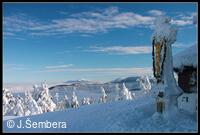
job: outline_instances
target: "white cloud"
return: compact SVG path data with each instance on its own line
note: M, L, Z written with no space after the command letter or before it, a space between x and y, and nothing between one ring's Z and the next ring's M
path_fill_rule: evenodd
M195 16L198 14L195 12L187 12L184 14L185 13L180 13L172 19L171 23L176 25L179 26L186 26L195 24Z
M153 22L154 18L149 16L145 16L131 12L122 12L120 13L117 7L110 7L98 12L96 11L80 12L82 13L73 14L64 18L51 20L48 22L41 22L29 19L31 18L29 17L28 19L23 16L23 17L17 15L5 17L3 19L3 24L6 32L28 32L32 35L45 35L43 36L56 35L70 33L76 32L81 33L87 33L106 32L111 29L116 28L125 28L137 26L142 25L151 25Z
M171 23L179 26L192 25L193 23L193 21L191 20L171 20Z
M49 73L66 72L82 73L95 74L104 74L121 75L143 75L152 74L152 67L145 67L141 68L75 68L59 69L51 69L39 71L34 71L34 73L45 73L45 72Z
M152 10L148 11L149 14L155 16L160 16L165 15L165 12L158 10Z
M113 46L109 47L91 47L91 49L86 51L95 52L103 52L111 54L116 54L120 55L125 54L144 54L151 53L152 51L152 47L150 46L136 46L132 47L116 46Z
M53 69L66 68L74 66L72 65L74 64L69 64L67 65L62 65L50 66L46 66L45 68L49 69Z
M118 28L119 29L123 29L132 27L136 27L151 28L155 19L159 15L165 15L165 12L156 9L148 11L149 15L144 15L133 12L123 12L119 10L115 5L111 7L100 10L91 11L83 12L72 14L68 13L65 17L57 19L49 20L44 21L33 18L30 16L22 14L16 14L12 16L7 16L3 17L3 24L4 32L7 33L7 36L12 35L11 33L16 34L20 32L24 34L28 34L32 36L43 36L62 35L72 33L89 34L93 34L99 32L106 32L112 29ZM176 25L181 26L191 25L194 19L188 15L183 15L178 18L172 18L172 23Z

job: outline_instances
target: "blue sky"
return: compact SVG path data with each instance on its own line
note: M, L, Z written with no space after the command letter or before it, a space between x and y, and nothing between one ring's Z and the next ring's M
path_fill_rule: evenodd
M177 40L173 46L173 55L190 46L197 42L197 27L194 23L194 19L197 14L197 8L195 3L109 3L105 4L101 3L70 3L3 3L3 79L4 83L33 82L40 82L45 80L48 82L60 82L77 79L84 79L102 81L108 81L119 77L123 77L141 75L152 74L151 40L153 20L160 15L165 15L170 16L172 20L172 24L179 28Z

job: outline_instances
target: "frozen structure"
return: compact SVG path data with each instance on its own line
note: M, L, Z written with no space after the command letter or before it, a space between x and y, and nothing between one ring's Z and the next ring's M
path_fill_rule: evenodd
M79 103L77 97L75 93L75 91L73 91L71 102L71 106L72 108L76 108L79 107Z
M163 16L159 16L155 21L155 26L154 28L155 30L153 34L152 41L153 53L152 51L153 59L153 72L157 82L157 88L158 92L162 92L164 93L164 97L167 103L167 113L171 112L175 113L175 110L177 110L177 96L181 94L182 90L177 86L176 81L174 77L173 70L172 48L172 44L176 41L177 29L173 27L170 23L171 19L169 17Z
M177 80L179 87L185 92L178 97L178 106L179 110L183 111L183 110L190 113L196 113L197 111L197 104L198 100L197 89L197 51L198 49L197 44L196 44L187 48L174 56L174 71L176 72L177 76Z
M175 71L177 75L177 79L179 87L186 93L197 93L197 51L198 49L197 44L196 44L187 48L181 52L175 55L174 58L174 71Z
M103 87L101 87L101 95L99 101L99 103L106 103L107 99L107 95Z
M125 83L122 84L122 89L120 91L120 95L119 100L132 100L132 94L131 93L125 85Z

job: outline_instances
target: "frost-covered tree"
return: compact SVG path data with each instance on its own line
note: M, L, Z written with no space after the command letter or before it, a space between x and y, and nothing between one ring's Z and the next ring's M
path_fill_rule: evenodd
M16 101L16 105L13 109L14 114L18 116L24 116L24 111L22 102L20 98L17 98Z
M136 80L140 83L140 88L146 92L144 93L150 93L150 91L152 87L150 86L152 86L148 76L143 76L139 79Z
M59 93L56 93L54 97L54 101L56 105L56 110L61 110L62 108L62 101L59 101Z
M37 85L33 85L33 89L32 96L36 101L39 99L39 95L41 94L41 88Z
M7 96L7 92L8 90L7 89L3 89L3 115L6 115L8 109L9 97Z
M3 115L14 115L14 114L13 110L16 104L16 100L14 96L12 95L11 91L7 89L3 89Z
M40 94L34 94L37 95L37 99L36 97L37 100L36 100L39 107L40 108L42 109L42 112L51 112L55 110L56 108L56 104L52 101L52 97L49 93L49 91L48 87L46 83L42 83L41 86L42 87L37 87L37 90L36 91Z
M120 91L120 100L132 100L132 94L131 93L125 85L125 83L122 84L122 89Z
M93 98L91 96L89 99L89 103L92 104L95 102Z
M90 103L90 98L86 98L84 97L82 101L82 105L89 105Z
M41 114L42 112L41 108L38 106L37 102L33 99L31 94L29 93L28 93L24 96L27 96L25 98L25 102L26 110L25 108L26 114L28 111L30 116L31 115Z
M76 95L74 89L73 92L71 100L71 106L72 108L76 108L79 107L79 103Z
M55 99L56 104L59 100L59 93L56 93L54 97Z
M99 103L106 103L107 99L107 95L103 87L101 87L101 95L99 101Z
M119 84L116 84L115 87L115 101L120 100L120 91Z
M65 95L64 98L63 102L64 108L70 108L70 103L69 99L67 95Z
M67 95L65 95L63 100L60 101L56 103L56 110L63 110L67 108L70 108L70 103L69 99Z

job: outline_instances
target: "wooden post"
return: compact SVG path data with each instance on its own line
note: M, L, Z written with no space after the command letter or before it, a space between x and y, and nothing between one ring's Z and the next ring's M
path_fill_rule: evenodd
M165 103L163 97L164 97L164 93L163 92L159 92L156 100L157 104L157 112L162 114L164 112L165 108Z

